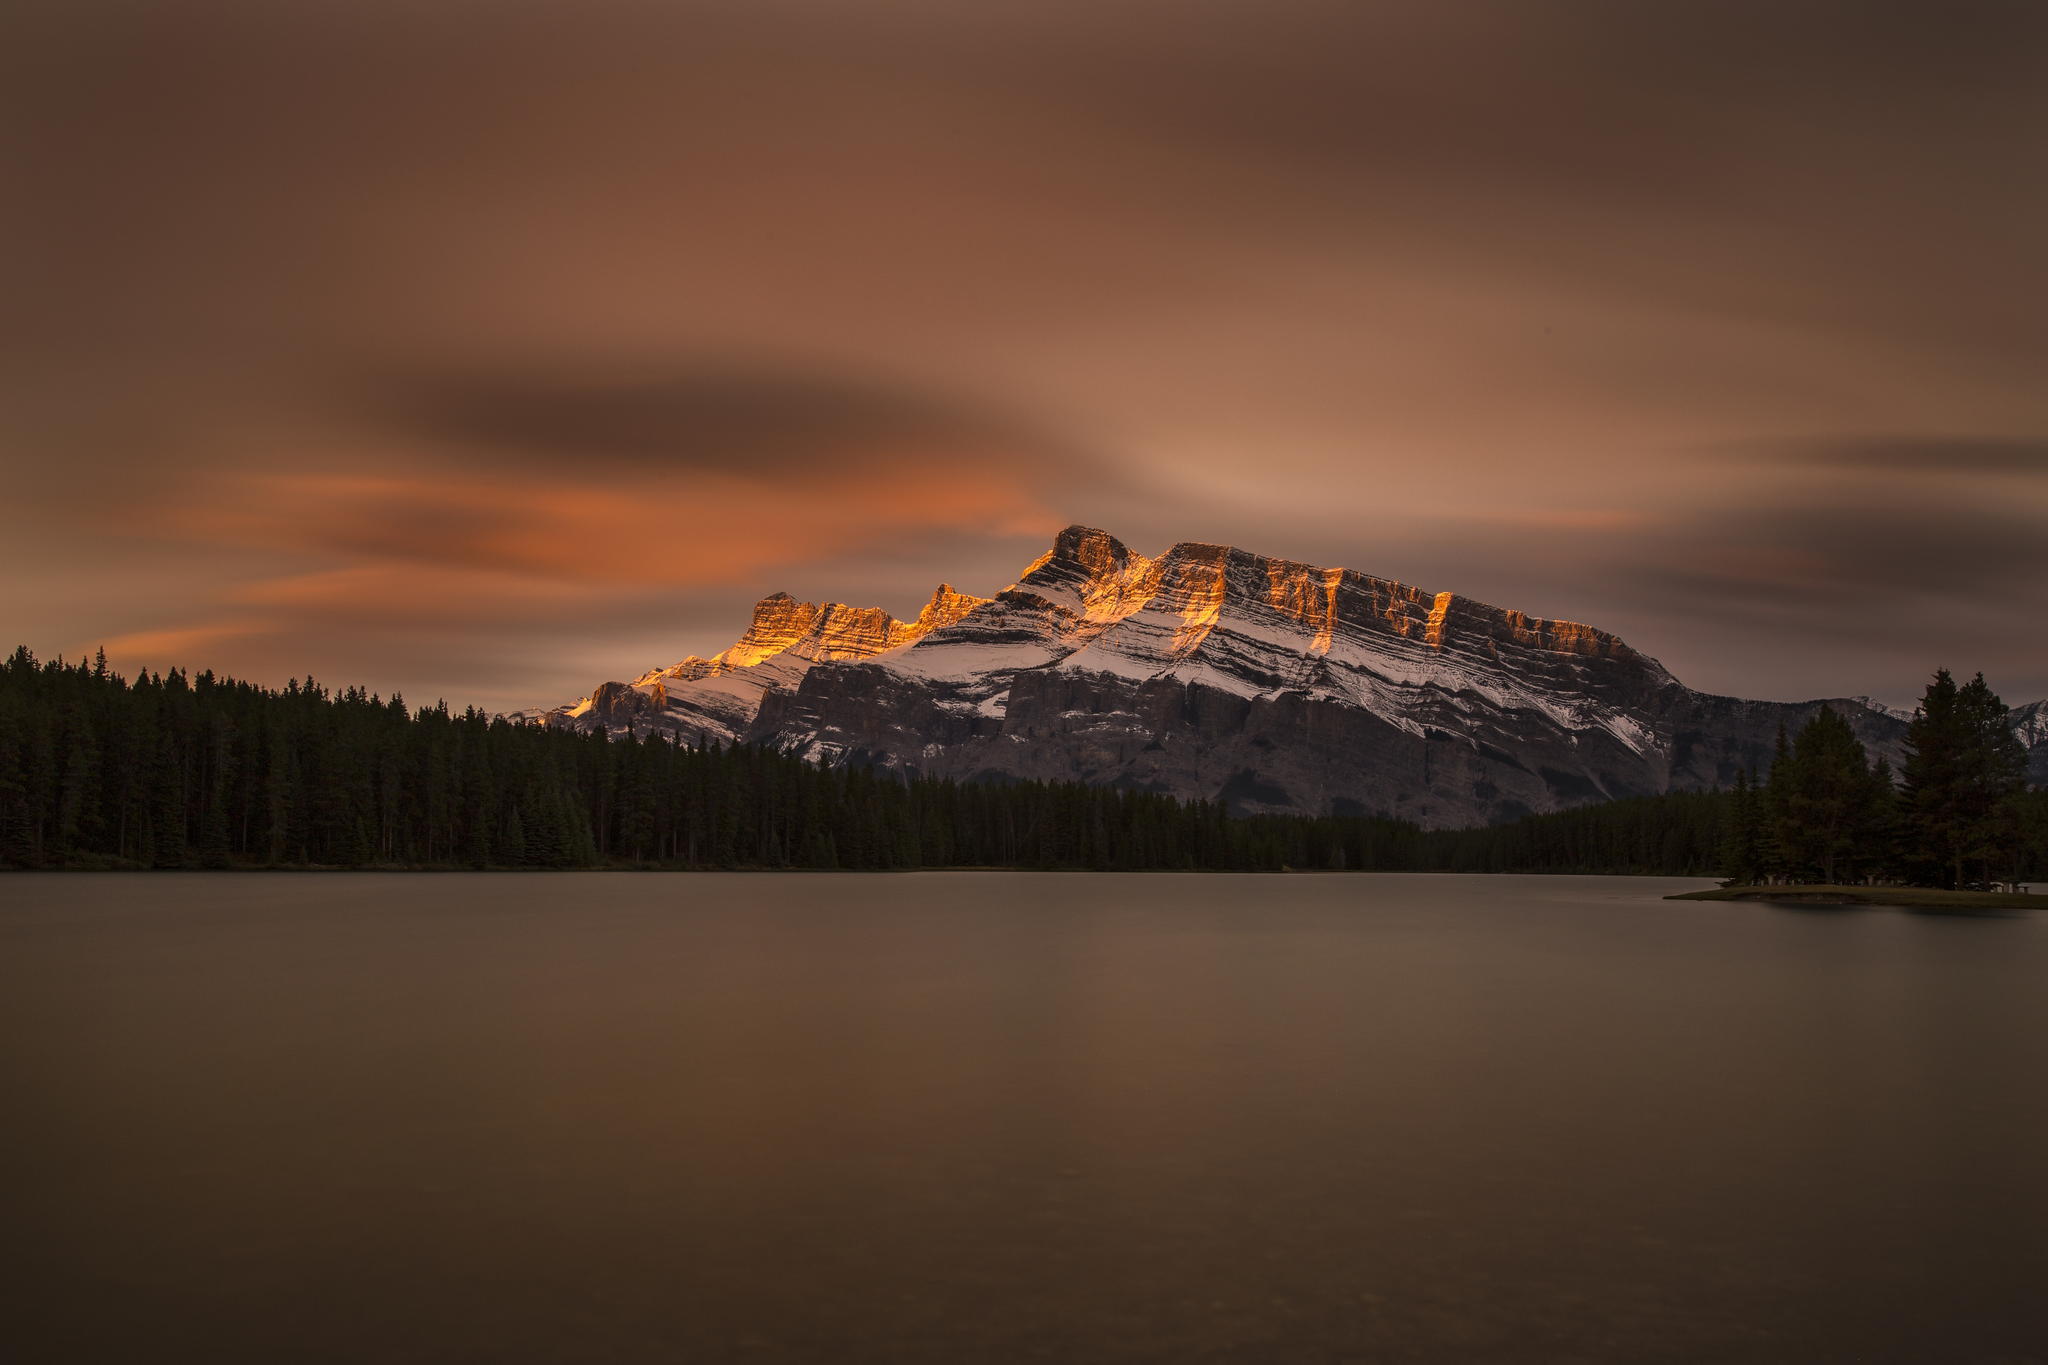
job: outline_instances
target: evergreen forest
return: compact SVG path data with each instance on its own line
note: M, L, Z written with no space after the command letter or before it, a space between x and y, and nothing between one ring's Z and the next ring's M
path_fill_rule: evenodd
M2023 790L2024 754L1996 743L2005 710L1979 679L1960 688L1943 672L1928 689L1903 773L1869 763L1846 723L1827 711L1782 744L1773 768L1726 791L1626 799L1474 830L1432 831L1382 817L1231 816L1220 804L1131 790L1060 783L972 783L899 777L860 766L820 766L761 749L607 737L524 724L299 680L278 689L182 670L124 678L105 662L38 661L25 647L0 664L0 866L19 868L723 868L898 869L964 867L1125 870L1586 872L1723 876L1745 881L1880 878L1950 885L2048 872L2048 792Z

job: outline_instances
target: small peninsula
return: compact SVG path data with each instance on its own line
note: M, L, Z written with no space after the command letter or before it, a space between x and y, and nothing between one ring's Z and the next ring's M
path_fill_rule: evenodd
M1935 889L1918 887L1823 884L1737 885L1733 886L1674 894L1665 900L1740 901L1842 905L1892 906L1923 910L1998 911L2025 909L2048 909L2048 894Z

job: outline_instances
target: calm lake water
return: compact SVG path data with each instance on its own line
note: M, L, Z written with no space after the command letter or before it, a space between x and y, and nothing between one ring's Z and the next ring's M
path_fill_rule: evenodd
M591 1361L2044 1360L2048 1346L2048 920L1662 902L1693 883L1646 879L1407 876L239 875L0 878L0 1076L8 1354L19 1361Z

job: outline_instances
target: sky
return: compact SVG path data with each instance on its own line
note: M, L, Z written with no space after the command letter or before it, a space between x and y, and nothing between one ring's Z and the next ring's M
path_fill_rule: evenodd
M1146 554L1192 539L1356 570L1614 631L1700 689L1780 699L1867 694L1909 702L1933 667L1981 671L2013 703L2048 694L2048 4L1791 0L730 0L293 0L9 0L0 37L0 632L46 656L106 649L119 668L205 667L274 684L295 675L495 709L550 703L732 641L768 591L913 613L939 580L987 594L1009 583L1065 523L1102 526Z

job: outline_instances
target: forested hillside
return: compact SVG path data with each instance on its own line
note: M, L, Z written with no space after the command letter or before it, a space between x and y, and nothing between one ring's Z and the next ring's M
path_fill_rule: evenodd
M95 663L37 662L24 648L0 666L0 866L129 868L346 867L547 868L603 867L893 869L976 866L1043 868L1260 870L1299 869L1609 872L1718 875L1731 840L1732 794L1690 794L1617 802L1477 830L1428 832L1392 818L1229 817L1219 804L1078 784L905 781L862 768L822 767L751 747L684 747L661 737L625 741L372 696L354 688L333 693L308 679L275 691L209 674L145 673L130 681Z

